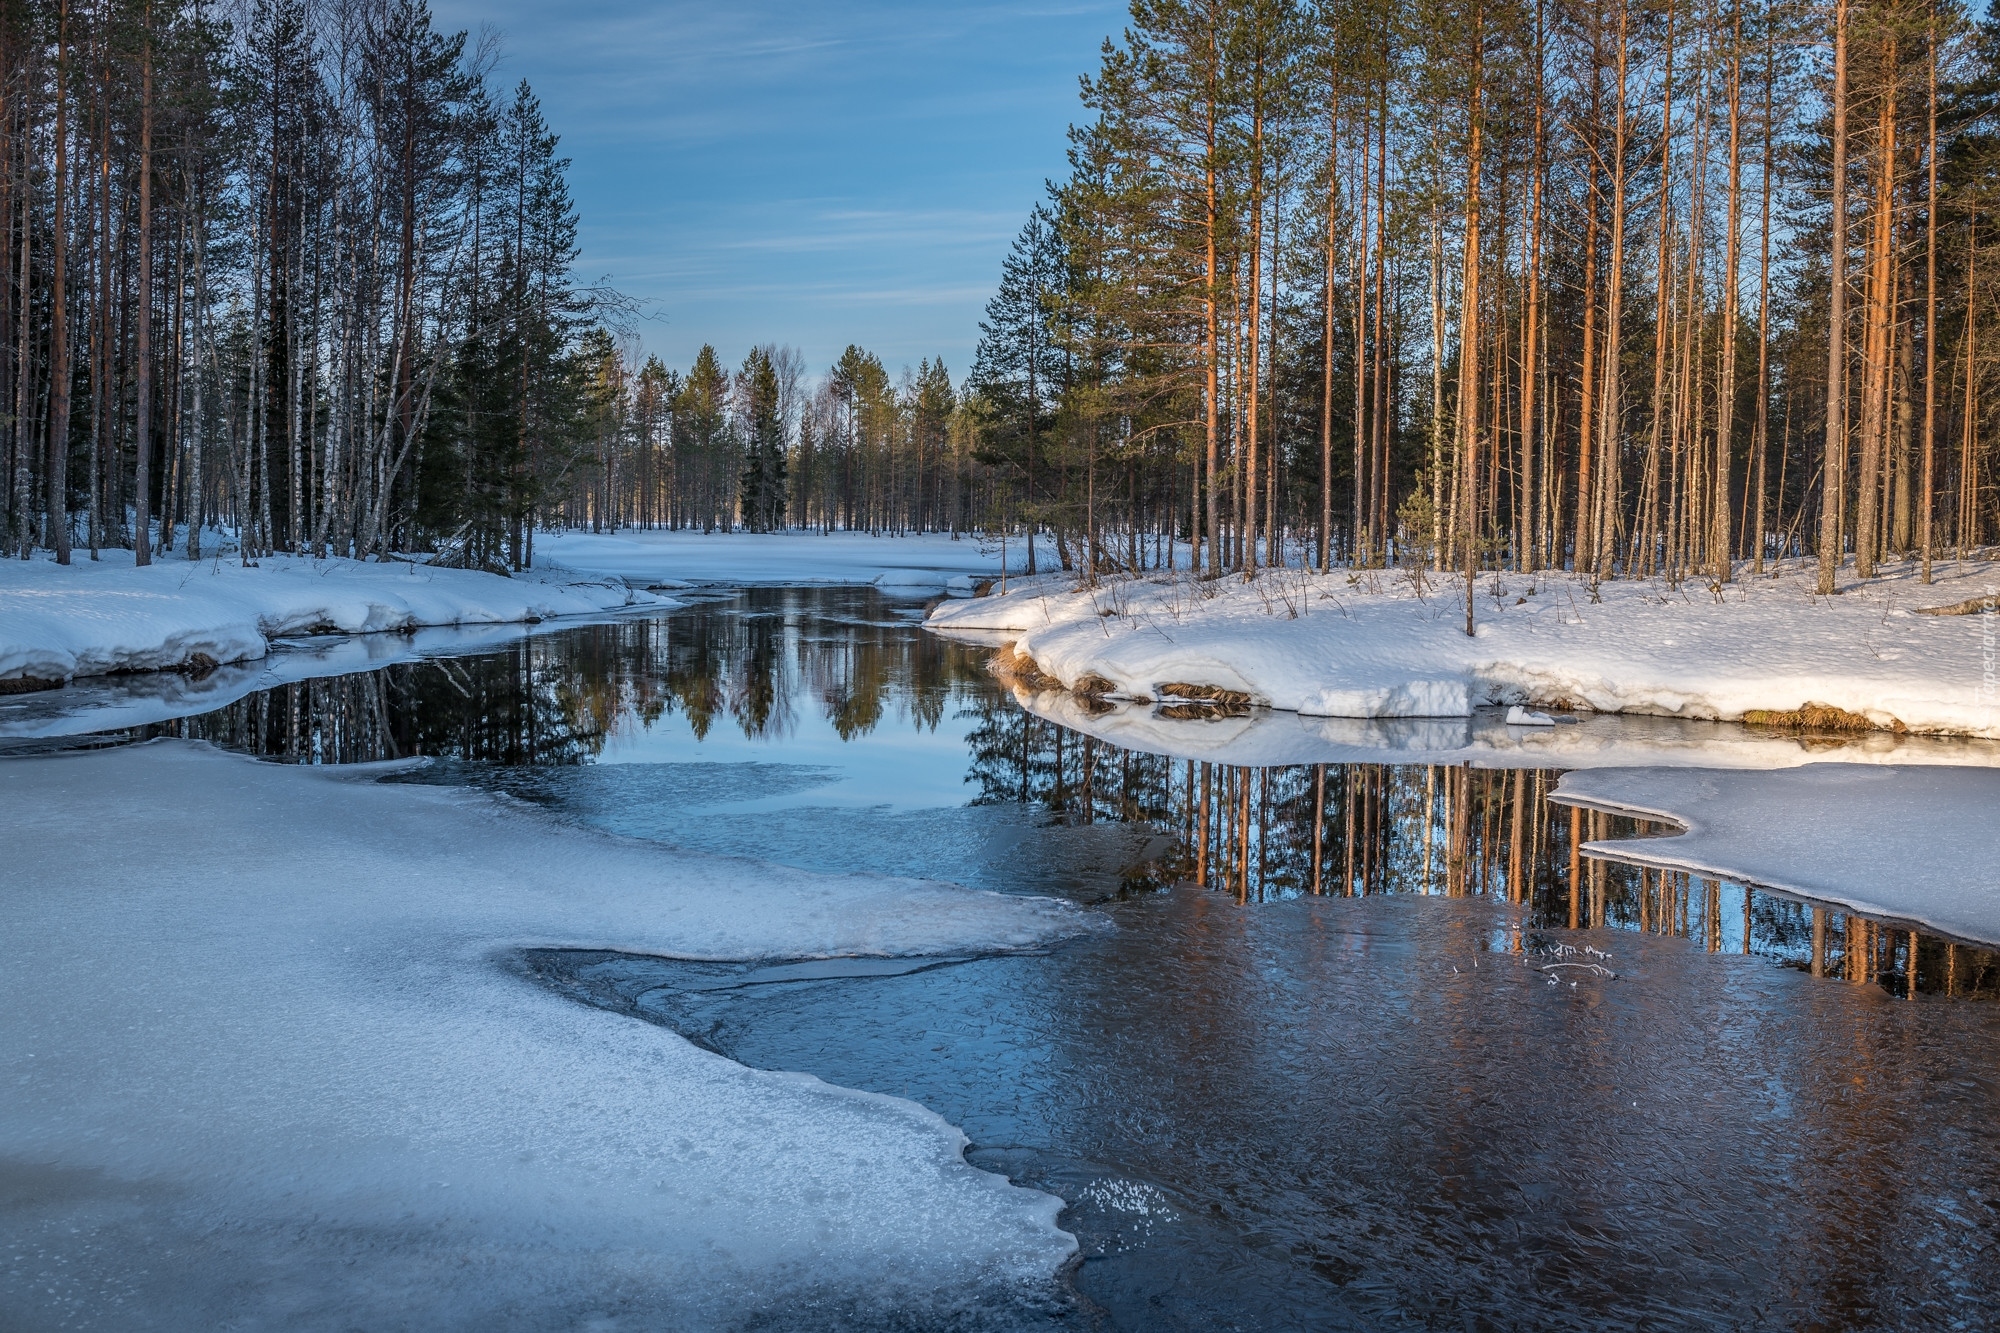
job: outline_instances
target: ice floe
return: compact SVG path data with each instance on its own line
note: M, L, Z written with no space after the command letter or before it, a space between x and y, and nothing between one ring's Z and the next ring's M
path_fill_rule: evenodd
M1991 768L1917 767L1819 763L1782 771L1758 772L1693 769L1604 769L1566 774L1551 798L1559 803L1672 822L1687 830L1676 836L1587 843L1586 851L1631 864L1668 868L1785 891L1927 926L1943 934L2000 944L2000 771Z

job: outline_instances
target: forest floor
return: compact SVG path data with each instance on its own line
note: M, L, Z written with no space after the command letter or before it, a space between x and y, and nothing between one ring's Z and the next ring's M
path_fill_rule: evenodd
M105 550L96 562L79 550L67 568L46 557L0 561L0 694L8 683L46 684L117 672L177 670L201 672L222 664L261 659L274 638L289 636L409 631L420 627L512 624L640 607L672 607L673 601L627 587L621 580L560 570L532 571L516 577L396 561L378 563L279 555L246 567L232 554L192 562L170 555L140 569L129 550Z
M1609 581L1597 588L1566 573L1480 575L1476 583L1473 636L1466 636L1462 578L1415 586L1403 571L1266 571L1253 581L1156 575L1079 588L1073 578L1045 576L995 596L941 604L927 622L932 628L1013 642L1021 675L1087 696L1157 700L1217 698L1319 716L1357 718L1464 717L1483 704L1761 723L1791 731L1883 729L2000 739L2000 697L1994 675L2000 612L1929 616L1927 608L1995 605L2000 567L1989 563L1940 564L1926 587L1913 564L1893 564L1865 583L1844 571L1838 596L1816 597L1811 565L1792 562L1760 577L1740 571L1731 584Z
M595 1010L525 977L518 950L573 947L709 959L952 955L1037 947L1096 927L1069 903L875 875L835 875L677 849L567 826L527 805L461 789L375 782L385 766L333 769L263 763L187 741L153 743L0 762L8 857L0 926L21 964L0 970L0 1224L13 1258L0 1268L0 1305L24 1326L55 1327L84 1310L148 1313L181 1327L542 1327L759 1325L958 1326L951 1308L1051 1286L1076 1243L1055 1225L1061 1201L966 1165L960 1131L913 1102L735 1064L659 1026Z

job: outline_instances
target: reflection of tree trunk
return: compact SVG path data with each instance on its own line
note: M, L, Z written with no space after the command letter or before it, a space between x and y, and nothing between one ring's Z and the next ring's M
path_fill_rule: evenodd
M1343 810L1344 814L1344 870L1342 896L1352 896L1354 880L1354 838L1355 832L1354 805L1356 784L1353 765L1346 765L1344 773Z
M1205 760L1201 766L1199 813L1199 837L1195 880L1205 888L1208 884L1210 856L1211 801L1213 776L1211 765Z
M1323 851L1325 800L1325 763L1315 765L1313 849L1313 861L1311 881L1311 893L1316 896L1323 893Z
M1507 879L1509 902L1523 902L1521 873L1524 829L1525 771L1515 770L1509 775L1513 789L1511 818L1509 832L1509 853Z

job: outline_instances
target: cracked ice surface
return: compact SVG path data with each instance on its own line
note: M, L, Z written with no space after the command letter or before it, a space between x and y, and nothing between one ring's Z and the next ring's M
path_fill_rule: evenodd
M723 1326L793 1308L917 1311L1044 1289L1075 1243L1054 1225L1061 1202L965 1165L959 1131L913 1103L735 1065L658 1028L573 1004L516 975L507 962L520 946L608 948L710 958L939 953L1037 945L1091 925L1068 905L922 882L828 875L684 852L559 826L533 810L462 790L379 784L324 770L267 765L183 742L0 761L0 933L10 951L0 982L0 1230L10 1238L0 1306L27 1323L115 1326L546 1326L636 1316L649 1326Z

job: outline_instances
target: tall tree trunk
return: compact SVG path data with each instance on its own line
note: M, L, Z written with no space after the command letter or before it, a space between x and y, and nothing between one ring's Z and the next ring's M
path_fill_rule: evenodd
M1471 39L1472 68L1468 108L1469 139L1466 161L1467 179L1463 218L1464 248L1460 328L1460 372L1459 401L1461 478L1463 501L1464 633L1473 637L1478 540L1477 501L1481 441L1479 421L1480 261L1480 181L1483 123L1483 6L1475 6Z
M1775 77L1774 37L1768 12L1765 17L1765 75L1763 91L1763 140L1759 166L1761 203L1760 207L1759 300L1758 338L1759 342L1755 442L1753 573L1763 574L1765 561L1768 452L1770 268L1770 230L1773 156L1773 132L1772 107Z
M1376 534L1376 544L1382 564L1387 566L1390 534L1388 507L1389 481L1389 433L1393 416L1388 383L1388 345L1385 327L1385 299L1388 288L1386 261L1388 229L1387 194L1387 169L1389 118L1389 54L1385 43L1380 55L1382 69L1378 107L1378 141L1376 157L1376 228L1372 365L1373 441L1372 531Z
M1571 569L1578 574L1594 562L1591 547L1595 493L1593 467L1598 445L1595 414L1600 404L1597 378L1601 361L1598 345L1598 259L1603 201L1601 185L1600 139L1602 63L1602 10L1591 7L1592 54L1588 118L1591 141L1584 167L1587 176L1582 298L1583 308L1578 403L1578 455Z
M1728 583L1732 576L1731 486L1734 420L1736 409L1736 352L1739 294L1738 275L1741 216L1741 0L1733 0L1728 83L1729 148L1722 323L1722 361L1718 391L1711 546L1711 574L1718 583Z
M70 354L66 285L68 248L67 227L68 178L66 81L68 48L68 0L58 0L58 53L54 91L55 108L51 288L51 348L48 489L52 547L58 564L69 565L71 549L68 516L68 454L71 407Z
M1677 29L1677 6L1670 0L1667 9L1666 50L1664 68L1654 320L1653 374L1650 424L1642 489L1636 574L1644 574L1653 567L1655 544L1661 536L1661 462L1666 420L1666 390L1668 367L1668 332L1672 322L1670 307L1673 209L1671 205L1674 72ZM1667 506L1668 577L1671 581L1680 577L1675 551L1674 507ZM1678 430L1671 441L1674 452L1674 476L1677 484L1680 458ZM1698 266L1690 262L1690 272Z
M28 514L32 504L32 456L34 444L32 422L31 311L32 307L31 258L34 213L33 170L34 158L32 100L24 96L19 121L21 155L20 172L18 278L14 295L16 350L12 432L15 442L15 492L18 517L19 556L29 559L34 542Z
M1868 256L1869 266L1863 360L1861 443L1855 528L1857 576L1872 579L1882 543L1882 479L1889 425L1888 408L1892 353L1891 346L1896 143L1895 48L1893 40L1885 35L1881 51L1884 85L1880 99L1875 139ZM1836 189L1836 207L1841 196Z
M1926 252L1924 386L1924 413L1918 517L1922 583L1932 582L1935 430L1935 373L1938 353L1936 292L1937 188L1937 43L1936 0L1930 2L1927 29L1927 189L1925 199L1926 227Z
M1254 578L1258 565L1258 491L1260 456L1260 373L1261 369L1262 271L1264 168L1264 123L1262 99L1263 72L1260 64L1253 78L1253 118L1251 165L1249 263L1248 281L1249 303L1247 335L1243 351L1247 361L1244 370L1246 379L1245 448L1239 471L1243 493L1243 568L1246 578Z
M1205 471L1207 484L1205 518L1209 578L1221 577L1222 561L1219 539L1220 501L1216 484L1219 455L1220 352L1218 318L1217 230L1220 224L1217 161L1218 141L1217 106L1220 94L1213 65L1218 53L1211 47L1206 75L1204 163L1204 275Z
M1620 363L1626 198L1626 148L1630 129L1628 101L1629 6L1621 0L1616 53L1617 103L1615 116L1610 254L1608 258L1607 294L1604 348L1601 373L1601 403L1598 413L1598 460L1597 495L1592 504L1595 520L1591 543L1593 586L1608 573L1611 556L1612 510L1616 501L1623 414Z
M1847 447L1846 410L1846 260L1848 48L1849 0L1834 0L1834 67L1831 111L1832 127L1831 237L1829 255L1829 283L1830 287L1824 451L1819 542L1817 591L1822 596L1836 593L1836 571L1840 557L1841 524L1840 517Z
M1336 246L1338 230L1338 192L1340 97L1337 80L1330 87L1328 111L1328 141L1323 320L1323 354L1320 480L1320 515L1318 541L1318 568L1322 574L1329 571L1331 556L1332 486L1331 474L1334 361Z
M153 288L151 194L152 156L152 93L151 0L144 7L141 62L141 135L139 169L138 268L139 309L136 316L136 350L137 372L134 552L137 565L150 564L152 545L150 512L153 372L151 346L151 313ZM163 533L163 544L171 545L171 531Z

